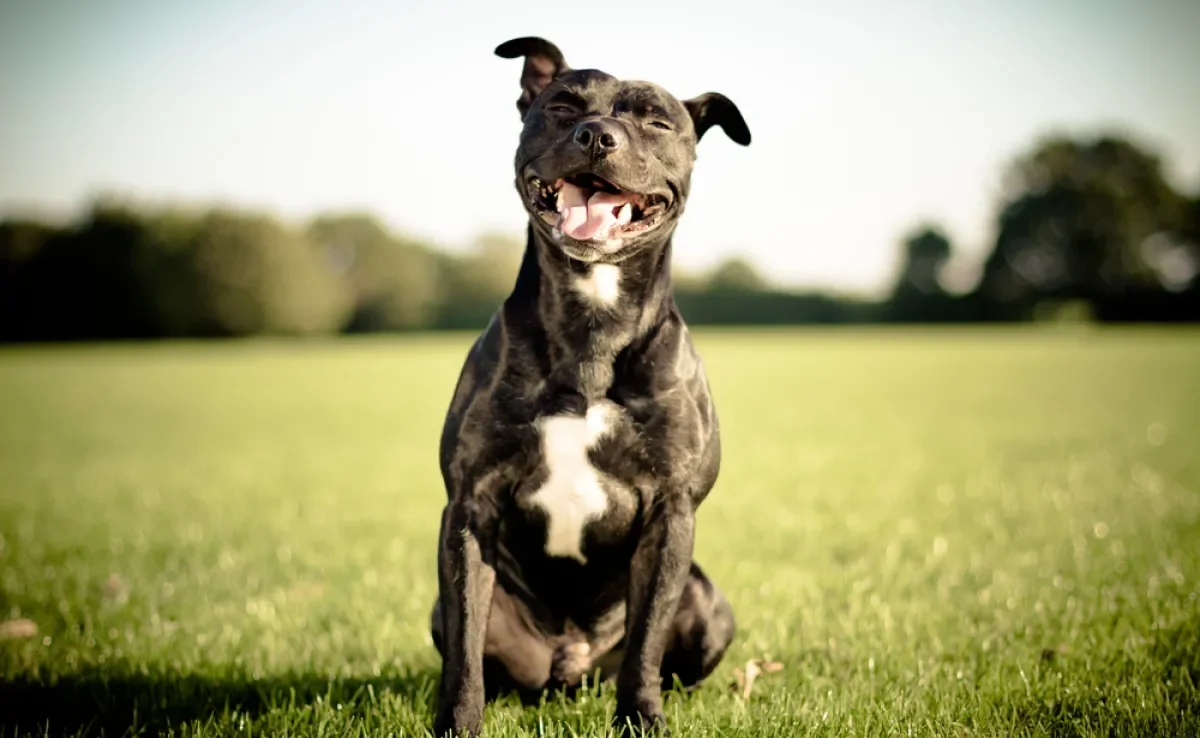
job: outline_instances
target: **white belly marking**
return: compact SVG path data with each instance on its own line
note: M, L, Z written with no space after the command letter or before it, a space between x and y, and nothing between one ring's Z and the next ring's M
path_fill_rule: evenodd
M574 558L581 563L587 563L581 551L584 526L604 514L609 503L596 469L589 462L588 451L609 429L609 403L602 403L590 407L585 418L566 416L545 417L538 421L542 442L543 457L548 473L545 484L529 499L544 511L547 521L545 551L549 556Z

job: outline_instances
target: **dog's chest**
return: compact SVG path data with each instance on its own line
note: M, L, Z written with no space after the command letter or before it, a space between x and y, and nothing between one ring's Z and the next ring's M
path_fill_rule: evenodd
M548 416L537 420L541 466L540 483L522 502L526 507L539 509L545 520L545 554L554 557L572 558L582 563L587 563L583 550L588 526L615 513L619 513L631 507L632 495L622 483L605 474L592 463L591 453L602 440L611 439L621 411L613 403L603 402L590 407L585 417L571 416Z

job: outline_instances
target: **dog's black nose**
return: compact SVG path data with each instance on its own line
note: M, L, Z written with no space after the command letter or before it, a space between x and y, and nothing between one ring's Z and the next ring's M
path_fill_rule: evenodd
M574 140L583 150L596 157L606 156L616 151L623 145L625 138L624 132L617 124L594 120L581 123L575 128Z

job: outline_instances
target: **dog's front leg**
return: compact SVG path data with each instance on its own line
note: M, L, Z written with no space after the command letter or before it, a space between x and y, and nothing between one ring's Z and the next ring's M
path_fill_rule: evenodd
M655 499L649 509L631 567L629 597L626 618L627 647L618 675L615 726L623 731L633 728L665 730L662 702L660 673L669 632L688 573L693 552L695 512L693 503L683 491L673 490L665 496Z
M479 535L490 523L475 507L460 499L453 499L443 511L438 560L439 594L445 641L437 717L434 723L434 734L441 738L449 733L455 735L478 735L481 730L485 698L483 674L483 652L496 572L489 562L495 560L483 550L491 535Z

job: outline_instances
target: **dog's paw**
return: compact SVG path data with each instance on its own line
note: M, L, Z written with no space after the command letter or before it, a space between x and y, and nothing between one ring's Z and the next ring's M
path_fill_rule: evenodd
M554 680L568 686L575 686L581 683L583 677L591 668L592 663L590 646L585 642L560 644L552 655L551 674Z
M481 735L482 729L482 715L481 711L466 709L452 709L439 710L433 725L433 735L437 738L475 738Z
M659 738L667 738L670 734L661 706L657 704L644 704L631 709L618 707L613 720L613 727L617 730L619 735L634 738L638 736L655 736Z

